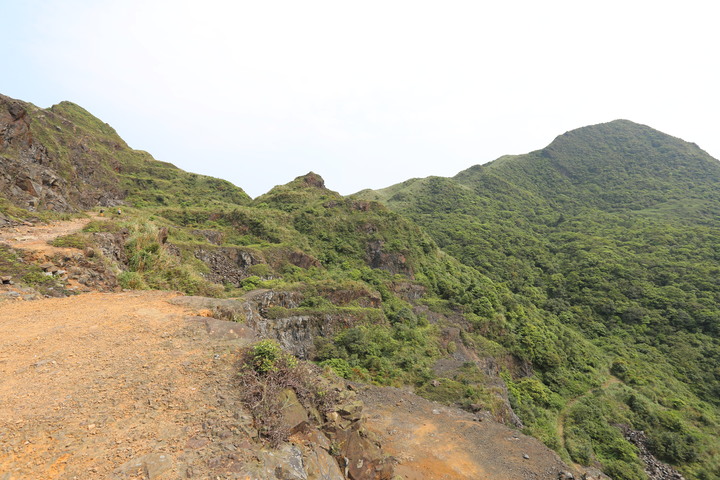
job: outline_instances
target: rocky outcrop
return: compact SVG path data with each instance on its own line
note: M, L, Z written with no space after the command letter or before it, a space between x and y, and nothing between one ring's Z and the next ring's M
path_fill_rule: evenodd
M299 292L266 290L253 291L238 299L229 300L190 296L177 298L174 302L180 304L208 310L217 318L240 321L257 332L260 337L274 339L286 350L301 359L312 359L315 355L315 342L317 338L331 337L340 331L355 324L359 320L347 315L335 314L311 314L279 316L273 315L273 307L280 307L291 311L299 307L303 297Z
M203 246L195 249L193 253L196 258L200 260L208 266L211 272L205 276L212 282L222 284L229 283L236 286L240 286L242 280L251 275L248 272L249 267L260 263L264 263L264 259L248 250L235 247L219 247Z
M621 426L624 437L638 448L640 458L643 462L645 466L645 472L650 480L684 480L684 477L676 470L672 467L658 460L650 451L648 447L648 438L644 431L640 431L634 430L627 426Z
M77 211L97 205L111 206L122 202L122 192L116 179L108 175L97 158L81 137L66 138L59 135L54 141L55 149L64 151L64 159L60 157L41 141L35 133L36 129L58 133L63 131L59 124L65 122L69 130L73 128L72 123L61 118L50 110L41 110L29 104L0 95L0 189L4 197L17 206L32 211L42 209L60 211Z
M366 250L366 261L370 267L384 270L394 274L401 274L411 279L414 279L414 273L408 264L405 256L399 252L388 252L383 248L385 243L383 240L374 240L368 243Z
M93 242L100 250L106 258L120 265L125 266L127 265L128 261L127 253L125 247L126 240L129 235L128 229L124 229L117 233L103 232L93 233L92 236Z

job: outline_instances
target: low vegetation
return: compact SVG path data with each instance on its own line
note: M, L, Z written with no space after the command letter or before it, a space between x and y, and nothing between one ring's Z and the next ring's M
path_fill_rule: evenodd
M306 411L319 416L311 421L320 424L324 421L321 416L331 411L337 400L337 390L332 388L331 381L314 365L298 361L295 357L283 352L280 346L272 340L262 340L249 348L241 361L240 371L238 376L239 388L243 401L253 414L258 431L274 447L287 440L290 433L288 423L282 417L289 411L300 406Z
M714 279L720 267L716 250L720 193L720 164L697 147L639 125L621 121L566 133L545 149L527 155L502 158L485 166L476 166L450 179L434 177L410 181L376 192L361 192L359 198L379 200L423 226L445 251L507 288L503 304L510 307L502 319L475 319L476 330L532 363L536 370L531 379L507 377L514 408L530 432L571 460L584 464L599 463L614 478L646 478L633 446L623 438L622 426L647 432L654 455L680 468L689 478L717 478L720 471L720 447L717 436L720 389L720 322L717 307L720 289ZM621 382L604 387L612 374Z

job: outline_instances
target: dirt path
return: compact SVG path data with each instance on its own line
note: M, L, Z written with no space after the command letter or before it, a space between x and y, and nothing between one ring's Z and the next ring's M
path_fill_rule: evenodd
M73 297L3 305L0 311L0 480L36 479L179 478L210 478L214 467L227 469L227 453L249 437L245 431L252 422L238 405L233 379L235 351L245 340L237 338L236 332L222 331L209 335L206 323L215 320L188 316L186 309L167 303L175 294L163 292L130 292L119 294L88 294ZM224 458L222 465L208 466L207 458Z
M53 247L47 243L58 237L75 233L81 230L90 222L94 220L103 220L107 217L88 217L86 218L80 218L67 221L58 221L45 225L22 226L5 228L0 229L0 243L7 243L13 248L32 251L39 255L48 257L55 253L63 253L69 249Z
M557 425L557 436L565 447L565 441L564 428L568 412L579 401L595 389L594 388L589 391L570 400L560 412L558 416ZM604 390L614 384L621 383L619 379L611 375L610 375L599 388Z

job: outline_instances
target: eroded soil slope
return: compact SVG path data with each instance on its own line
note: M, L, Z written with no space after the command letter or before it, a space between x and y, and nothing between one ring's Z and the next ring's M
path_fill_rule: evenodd
M528 480L555 479L568 468L558 457L540 442L517 431L484 417L428 401L404 390L389 388L366 387L358 393L365 405L365 411L368 416L367 427L381 443L386 453L393 455L399 461L394 471L402 478L415 480L456 479L468 480L479 479L507 479Z

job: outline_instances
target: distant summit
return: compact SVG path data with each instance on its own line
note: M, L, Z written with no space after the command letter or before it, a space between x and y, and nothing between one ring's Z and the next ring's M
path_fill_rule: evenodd
M661 203L688 198L696 199L710 197L720 199L720 163L694 144L627 120L615 121L576 129L560 135L544 149L523 155L502 157L488 164L473 167L453 177L464 185L492 190L499 178L509 182L515 187L524 189L549 201L567 206L589 204L602 209L642 209Z

